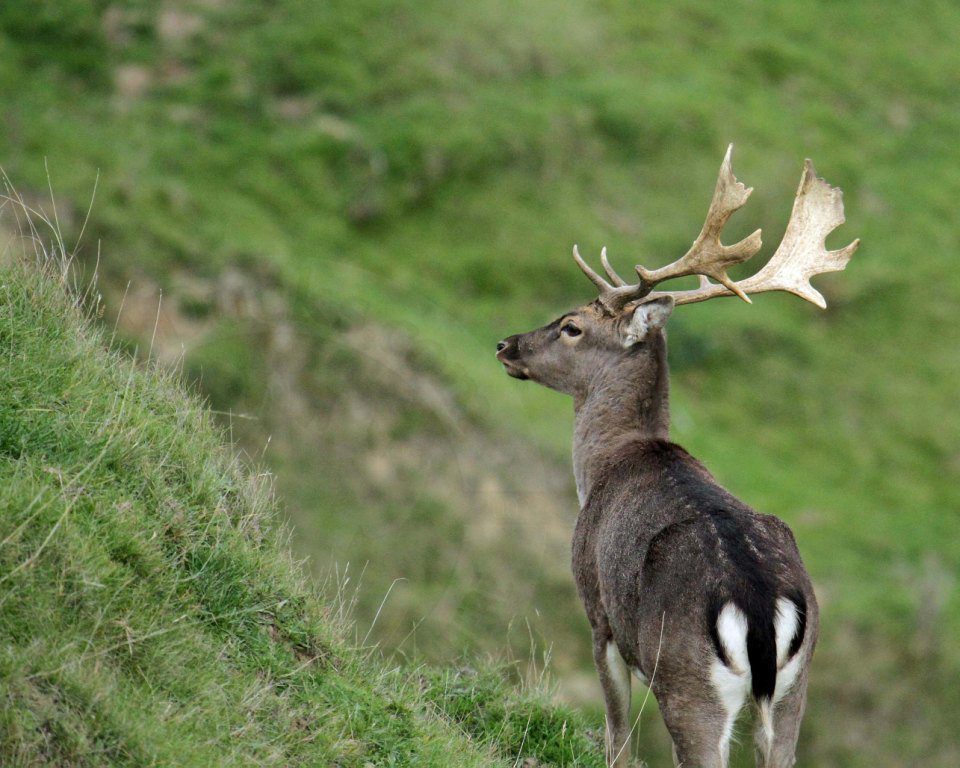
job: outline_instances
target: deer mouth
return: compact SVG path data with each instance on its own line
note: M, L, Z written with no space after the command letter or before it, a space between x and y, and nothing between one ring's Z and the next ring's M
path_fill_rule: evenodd
M512 377L519 380L528 380L530 377L526 369L515 365L507 361L501 360L501 362L507 374Z
M519 380L526 380L530 378L529 369L521 363L521 358L517 341L519 337L515 335L507 338L498 342L497 347L496 358L503 366L508 375Z

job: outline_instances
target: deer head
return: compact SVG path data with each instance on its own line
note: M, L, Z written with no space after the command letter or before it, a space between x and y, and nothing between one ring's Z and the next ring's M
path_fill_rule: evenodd
M674 301L671 296L662 296L629 306L615 313L609 312L598 300L570 311L548 325L530 332L509 337L497 344L497 356L508 374L522 380L529 379L579 399L584 398L603 373L623 359L636 363L653 349L646 342L663 327L673 309Z
M666 386L662 330L674 306L734 295L750 304L750 294L787 290L825 309L826 301L810 283L810 278L818 274L843 270L858 246L859 239L836 251L826 250L824 238L844 221L842 192L816 176L811 160L807 159L783 241L766 265L752 276L735 283L726 270L753 257L761 247L760 229L734 245L722 245L720 238L724 226L732 214L744 205L752 190L738 181L731 170L731 144L723 161L705 223L690 249L679 260L653 271L637 265L638 282L628 283L613 270L603 248L600 259L607 278L594 271L573 247L574 261L599 290L599 298L566 314L542 328L502 340L497 346L497 356L510 376L535 381L584 401L595 390L610 387L613 378L628 376L634 400L655 403L655 387ZM699 288L679 291L653 291L656 286L671 279L694 275L700 276Z

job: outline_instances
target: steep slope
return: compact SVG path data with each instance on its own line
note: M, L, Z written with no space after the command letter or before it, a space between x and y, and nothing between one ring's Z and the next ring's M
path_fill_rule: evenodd
M496 672L388 668L374 651L357 649L346 642L342 600L320 601L290 557L267 476L249 473L225 446L207 411L168 374L136 367L129 358L106 350L104 336L81 317L59 281L34 269L5 266L0 273L0 761L5 766L52 765L338 765L493 766L532 756L550 765L602 765L601 755L575 715L548 707L540 693L511 689Z

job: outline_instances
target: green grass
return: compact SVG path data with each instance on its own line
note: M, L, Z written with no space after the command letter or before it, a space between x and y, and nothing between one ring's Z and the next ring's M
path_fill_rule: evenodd
M0 272L0 510L0 761L5 765L338 765L494 766L533 756L546 765L601 766L603 756L578 715L548 706L540 689L516 690L492 667L481 673L399 669L347 641L343 595L319 598L290 557L268 476L247 471L228 448L208 412L166 372L139 369L128 357L107 351L103 335L79 315L59 281L32 268L6 267Z
M959 244L953 203L960 193L956 164L960 15L952 2L889 6L866 3L630 3L611 0L524 3L362 2L192 3L7 3L0 11L0 83L6 96L0 163L48 211L44 157L51 171L65 233L78 234L98 168L101 180L80 256L89 266L103 241L100 270L111 323L132 280L120 325L123 340L144 350L153 336L158 288L165 294L156 352L198 381L241 446L273 467L295 528L294 545L323 574L336 562L364 575L356 613L366 628L397 578L372 636L405 655L444 660L527 645L526 619L565 681L589 668L586 628L568 576L565 539L576 506L567 468L571 409L565 399L507 379L491 359L493 344L505 334L537 326L591 295L568 256L572 242L594 256L605 243L616 265L660 265L683 251L700 227L724 147L734 140L737 175L757 191L729 226L728 242L762 225L769 254L785 225L804 156L845 193L848 223L830 239L834 248L859 235L864 243L846 273L816 280L831 306L824 314L788 296L687 307L671 321L674 435L741 498L791 523L821 596L824 628L804 735L806 760L838 765L955 764L957 740L949 714L959 705L950 681L960 672L957 517L960 500L960 414L954 404L960 364L960 278L951 263ZM662 737L650 737L640 755L663 748Z

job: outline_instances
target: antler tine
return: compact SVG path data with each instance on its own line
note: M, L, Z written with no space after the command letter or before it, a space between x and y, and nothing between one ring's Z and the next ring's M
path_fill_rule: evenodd
M825 238L845 221L841 189L830 186L824 179L817 177L812 162L807 158L784 237L777 250L767 264L756 274L735 284L736 292L755 293L774 291L790 292L822 308L826 307L826 300L810 283L810 279L819 274L843 270L859 246L860 240L856 239L845 247L832 251L825 249ZM671 294L677 304L692 303L730 294L731 286L718 285L702 280L700 287L691 291L664 292L660 295Z
M744 262L757 253L761 246L761 230L757 230L736 244L725 246L720 241L721 232L732 214L745 204L753 190L738 181L733 173L731 159L734 144L730 144L723 160L712 200L703 226L700 233L687 253L675 262L656 270L648 270L639 264L636 268L640 280L652 289L654 285L670 279L696 274L712 278L749 303L747 295L737 287L727 273L729 267Z
M606 280L597 273L584 261L579 252L577 244L573 245L573 258L584 273L595 285L599 289L601 296L606 292L613 288Z
M601 260L605 270L614 284L612 285L590 267L581 256L577 245L573 245L573 257L580 268L599 290L598 301L610 314L615 314L630 302L640 298L649 293L650 287L642 283L635 285L628 284L612 269L606 256L606 248L601 251Z
M613 285L620 287L627 285L626 281L617 274L610 264L607 255L607 250L605 246L601 250L601 262L607 275L613 283Z

